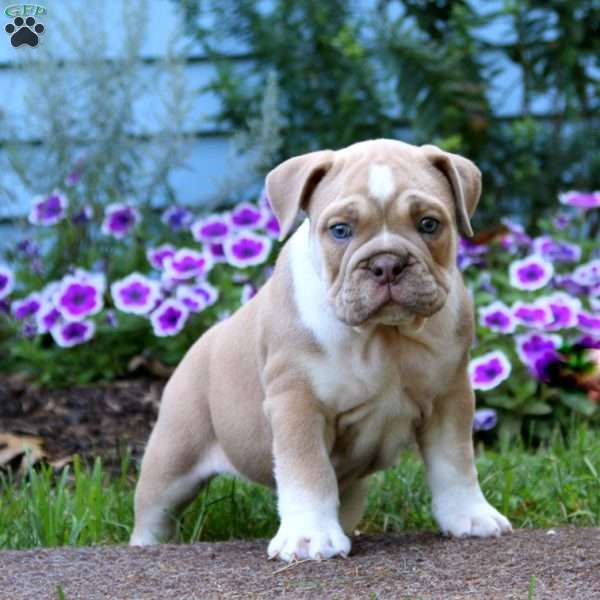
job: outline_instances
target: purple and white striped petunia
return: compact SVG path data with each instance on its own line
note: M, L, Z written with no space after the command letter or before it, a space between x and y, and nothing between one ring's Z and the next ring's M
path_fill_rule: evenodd
M567 228L571 222L571 216L565 213L557 213L554 217L552 222L555 229L561 231Z
M221 243L227 238L231 231L231 227L226 215L213 214L196 221L191 226L191 232L195 240L202 243Z
M577 340L576 339L575 345L581 348L590 349L595 349L600 350L600 336L596 337L592 335L587 334L582 336Z
M107 205L101 230L105 235L109 235L119 239L125 238L140 220L140 214L138 210L130 204L122 203L115 203Z
M124 278L114 282L111 286L111 294L116 308L126 313L140 315L146 315L152 311L161 297L161 287L159 282L151 279L137 272L133 272Z
M264 214L260 207L247 202L242 202L235 206L229 216L229 220L233 228L237 230L255 229L260 227L264 221Z
M543 329L555 320L551 309L543 299L539 299L532 303L525 303L521 301L516 301L512 306L512 314L517 323L527 327Z
M556 366L560 364L561 360L561 356L555 350L548 350L539 354L531 356L531 363L527 365L530 372L538 379L546 382L550 382Z
M577 284L584 287L590 287L594 286L600 282L600 259L594 259L577 267L571 276L573 281Z
M585 332L593 334L600 334L600 314L593 314L586 311L581 310L577 315L577 322L579 329Z
M470 379L473 389L483 391L493 389L509 377L511 370L511 363L502 351L496 350L471 360L468 369Z
M581 258L581 248L576 244L563 241L555 240L548 236L537 237L533 242L533 249L535 253L552 262L566 263L571 262L578 262Z
M0 264L0 300L6 297L13 291L14 287L14 275L13 271L6 266Z
M483 409L479 409L475 411L473 421L473 430L477 432L478 431L487 431L492 429L496 426L497 422L497 412L493 409L485 408Z
M559 194L559 200L562 204L582 209L600 208L600 192L567 191L567 192Z
M38 292L34 292L20 300L15 300L12 304L11 309L15 319L21 321L36 314L41 307L43 302L42 296Z
M174 246L167 243L154 248L148 248L146 252L146 256L148 260L152 267L159 270L164 268L164 262L167 257L171 257L175 255L176 250Z
M256 288L252 283L246 283L242 288L241 296L240 300L242 305L247 303L251 299L255 296L258 290Z
M239 234L234 237L227 239L224 244L225 253L228 263L235 267L242 268L262 264L267 260L272 246L272 240L265 236L249 232Z
M168 225L173 231L180 231L188 227L193 222L193 215L187 208L180 206L174 205L169 207L162 213L161 220L164 224Z
M54 190L51 194L44 196L35 196L32 207L28 217L29 222L34 225L51 226L61 221L65 216L69 204L68 199L60 190Z
M64 322L60 322L56 324L51 328L50 332L56 344L63 348L67 348L82 344L90 340L93 336L95 332L95 326L94 322L87 320L82 321Z
M166 300L151 314L150 319L155 336L160 337L173 336L180 332L183 328L189 315L189 309L181 301L171 298Z
M105 280L103 276L98 276L81 271L76 271L75 275L68 275L64 277L59 288L54 297L54 304L63 318L67 321L80 321L91 315L98 313L103 308L103 300L102 296L105 285Z
M554 273L554 268L552 264L539 255L531 255L523 259L514 261L509 267L510 284L517 289L531 291L537 290L545 286L551 279Z
M577 324L577 316L578 312L581 308L581 301L577 298L563 292L555 292L554 294L539 299L538 302L547 304L552 313L553 320L545 326L548 331L554 331L567 328L575 327Z
M183 280L198 277L206 277L213 265L212 259L208 253L201 252L187 248L180 248L173 256L165 258L164 263L166 277L176 280Z
M486 327L493 331L506 334L513 333L516 327L516 323L511 310L508 306L501 301L495 301L487 306L479 308L479 321L481 325Z
M536 332L531 332L515 336L515 343L517 354L524 364L531 365L536 358L547 352L555 352L562 344L562 337L554 334L544 334Z

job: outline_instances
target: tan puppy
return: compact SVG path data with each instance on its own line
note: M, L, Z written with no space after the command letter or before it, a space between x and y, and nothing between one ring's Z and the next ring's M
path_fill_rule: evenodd
M416 439L422 452L433 497L433 513L442 531L455 536L496 536L511 529L510 522L487 503L479 486L473 459L472 426L474 399L467 373L468 353L473 334L472 308L456 264L457 230L472 236L470 220L480 196L480 174L473 162L431 146L417 147L390 139L362 142L339 151L320 151L292 158L274 169L267 177L267 191L285 237L302 208L309 216L283 248L272 277L254 298L230 318L207 331L187 353L165 389L158 420L146 449L135 499L136 520L131 544L153 544L168 537L173 513L196 495L201 485L218 473L230 473L276 488L281 524L268 549L269 556L287 560L348 555L351 533L363 514L369 474L392 465L400 447Z

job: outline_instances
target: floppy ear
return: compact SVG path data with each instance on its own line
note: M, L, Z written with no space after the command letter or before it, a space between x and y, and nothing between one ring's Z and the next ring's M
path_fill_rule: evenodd
M332 166L334 152L330 150L322 150L298 156L287 160L272 170L266 177L266 190L272 208L279 222L281 231L279 240L283 240L289 232L299 211L306 210L311 196L318 184Z
M433 145L425 145L421 147L432 164L443 172L450 182L454 193L457 221L461 233L467 237L473 237L473 232L470 220L478 204L481 192L481 172L473 162L459 155L446 152Z

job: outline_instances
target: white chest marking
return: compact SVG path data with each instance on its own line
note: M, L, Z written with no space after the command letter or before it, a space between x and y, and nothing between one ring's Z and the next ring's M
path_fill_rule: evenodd
M383 204L389 199L393 192L395 187L394 179L392 171L388 165L375 163L369 166L368 188L370 196L371 196Z

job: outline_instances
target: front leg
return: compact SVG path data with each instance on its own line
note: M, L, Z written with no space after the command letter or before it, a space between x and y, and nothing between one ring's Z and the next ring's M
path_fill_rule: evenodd
M428 482L432 493L432 505L434 517L443 533L457 537L474 536L480 537L497 536L512 530L509 521L487 502L480 488L474 461L472 434L472 425L474 409L474 396L465 371L449 394L437 400L434 405L432 414L424 425L419 437L419 442L426 466Z
M269 544L268 551L269 558L279 558L285 561L308 559L325 559L338 555L347 556L350 549L350 541L341 528L338 516L339 495L336 476L325 443L325 419L309 395L297 391L290 394L283 394L267 399L266 413L270 421L273 437L274 472L277 488L280 525L278 532Z

